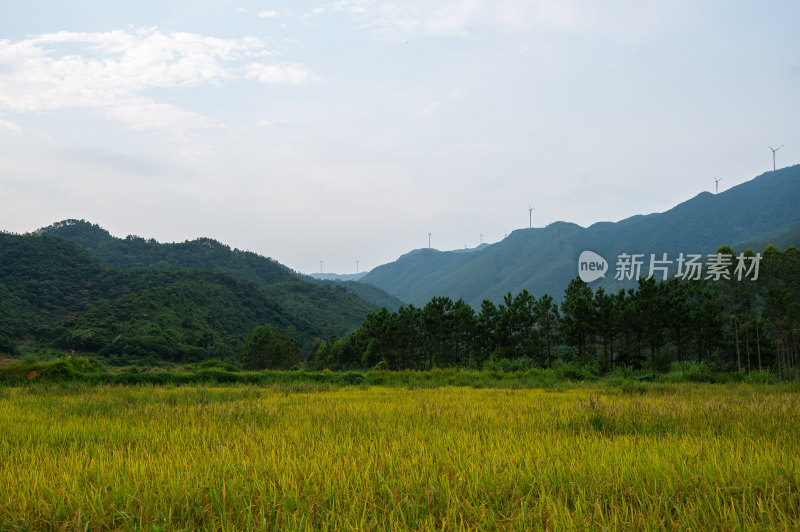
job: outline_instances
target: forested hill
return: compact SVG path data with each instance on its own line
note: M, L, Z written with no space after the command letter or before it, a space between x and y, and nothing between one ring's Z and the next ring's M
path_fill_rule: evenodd
M181 243L160 243L154 240L131 235L124 239L115 237L99 226L83 220L64 220L38 230L32 234L58 236L75 242L87 250L105 264L122 269L159 267L179 267L197 269L220 270L262 286L282 282L296 280L297 274L287 267L273 260L254 253L231 248L213 239L203 238Z
M800 247L800 223L788 229L772 232L755 238L738 243L733 247L736 249L747 249L760 250L765 249L769 244L780 250L784 250L792 246L796 247Z
M61 348L96 352L120 359L132 355L154 359L183 361L237 356L243 338L257 325L272 324L293 332L299 343L309 345L315 337L324 337L340 329L334 323L315 323L258 290L253 283L237 279L227 273L179 268L122 270L105 265L76 244L58 237L0 234L0 334L17 340L27 338L49 343Z
M716 251L720 245L734 245L745 242L762 243L774 238L782 243L800 245L789 230L800 222L800 164L773 172L768 172L719 194L704 192L664 213L634 216L616 223L604 222L585 228L569 223L557 222L542 228L516 230L502 241L471 253L443 252L425 249L407 253L394 262L373 269L362 281L373 284L410 303L422 306L434 296L447 296L454 300L461 298L477 309L484 299L499 303L505 294L519 292L524 289L537 296L546 293L558 298L576 275L578 255L585 250L595 251L607 259L612 269L618 253L667 253L674 257L678 253L707 253ZM611 274L596 284L612 291L620 287Z
M391 310L398 308L403 302L372 285L347 282L320 281L300 274L274 260L252 252L234 249L213 239L201 238L181 243L160 243L155 240L131 235L123 239L115 237L99 226L83 220L72 219L58 222L38 230L33 234L58 236L74 241L104 263L121 269L144 268L166 268L175 267L221 271L256 284L268 295L313 322L335 320L339 322L336 334L340 334L360 325L367 313L384 306Z

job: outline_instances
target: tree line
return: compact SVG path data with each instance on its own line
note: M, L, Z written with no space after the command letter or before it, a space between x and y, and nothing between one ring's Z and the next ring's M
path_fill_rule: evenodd
M785 379L799 375L798 344L800 337L800 251L792 247L781 253L770 245L762 256L759 279L739 281L731 274L730 279L685 281L674 277L665 281L640 278L637 287L612 293L598 287L595 291L578 277L570 282L559 305L547 294L537 297L525 290L515 295L507 294L499 305L485 299L477 311L462 301L434 296L424 307L404 306L393 312L383 309L370 315L353 334L316 341L308 361L311 368L339 370L379 367L395 370L425 370L437 367L483 367L490 361L525 359L532 365L546 369L562 363L595 364L604 373L618 366L666 371L673 361L706 361L726 370L751 371L769 369ZM730 248L723 247L717 252L734 255Z

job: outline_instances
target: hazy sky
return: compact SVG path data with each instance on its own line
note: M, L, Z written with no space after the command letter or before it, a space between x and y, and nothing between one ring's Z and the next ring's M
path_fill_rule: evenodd
M65 218L82 218L101 225L117 236L134 234L163 241L181 241L207 235L235 247L265 254L301 272L329 271L347 273L372 268L426 244L430 230L434 248L453 249L501 240L506 232L528 226L528 204L535 206L534 227L560 219L586 225L666 209L720 183L721 191L772 168L769 146L785 145L777 154L778 167L800 163L800 1L569 1L452 0L214 1L2 0L0 7L0 229L23 233Z

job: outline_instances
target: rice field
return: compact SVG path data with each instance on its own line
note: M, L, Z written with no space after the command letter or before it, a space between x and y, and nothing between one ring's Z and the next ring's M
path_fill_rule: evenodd
M800 530L800 393L772 386L662 384L632 393L600 385L548 391L456 388L415 389L380 387L325 390L254 387L0 387L0 530L534 530L666 530Z

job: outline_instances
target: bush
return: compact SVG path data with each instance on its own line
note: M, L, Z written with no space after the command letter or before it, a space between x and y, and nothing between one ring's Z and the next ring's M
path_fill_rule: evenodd
M498 358L493 356L485 361L482 365L482 369L488 371L519 372L527 371L533 369L539 369L540 367L535 359L528 357L506 358Z
M19 351L16 343L12 339L5 335L0 334L0 354L15 356L19 354Z
M608 381L631 381L638 382L645 381L650 382L655 380L656 373L651 370L638 370L630 366L617 366L605 375Z
M346 373L342 374L341 379L345 384L352 385L362 384L366 382L364 375L360 373L351 371Z
M624 365L622 366L617 366L612 369L606 374L606 378L613 379L638 380L638 372L633 367Z
M240 370L235 365L229 362L221 360L217 358L214 358L200 362L190 363L185 365L186 368L191 370L198 369L220 369L231 372L235 372Z
M101 372L103 368L99 362L95 360L80 356L69 355L63 359L62 359L73 372L83 373L88 374Z
M31 371L34 371L35 364L25 361L19 361L4 367L0 367L0 384L16 384L25 382Z
M777 376L769 369L764 369L751 372L745 375L744 382L751 384L773 384L777 382Z
M40 365L37 369L40 377L49 381L65 381L76 380L78 376L71 366L63 359L46 364Z
M674 362L671 366L670 371L662 376L662 380L666 382L705 382L709 383L718 382L719 380L709 364L705 362L684 361L682 362Z
M597 361L586 364L581 364L574 362L563 364L557 367L556 370L559 376L565 380L574 381L595 380L599 378L600 372L600 367Z

